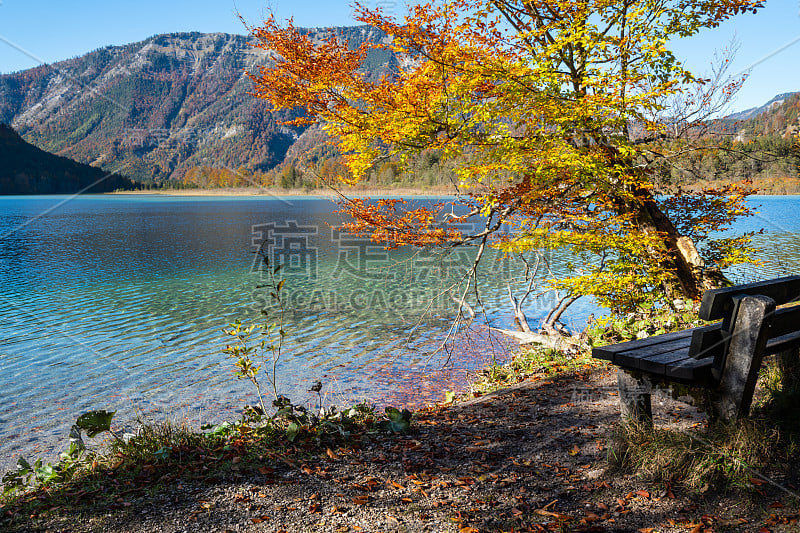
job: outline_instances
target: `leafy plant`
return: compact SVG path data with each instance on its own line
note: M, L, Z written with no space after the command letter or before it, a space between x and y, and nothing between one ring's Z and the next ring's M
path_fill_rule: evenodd
M261 407L264 409L264 403L260 383L258 377L262 365L254 363L254 358L261 357L268 348L268 339L272 332L269 327L258 324L243 326L240 320L235 320L224 333L236 339L234 343L226 345L222 351L235 360L235 375L239 378L249 379L255 386Z
M671 306L658 306L651 302L641 305L633 311L622 315L600 318L593 321L586 331L590 345L595 346L600 346L639 339L703 325L705 322L698 318L696 306L692 301L678 299L673 301Z
M51 484L69 481L81 464L86 462L84 456L86 448L81 432L85 431L88 437L92 438L103 432L111 430L110 424L115 412L113 411L98 410L85 413L78 417L69 434L69 445L66 451L60 454L60 460L55 464L45 463L38 457L32 465L23 456L18 459L16 470L7 472L2 478L3 490L3 495L23 489L31 485L38 486L46 486Z
M353 436L354 432L364 429L368 430L372 427L377 417L373 406L365 402L359 403L340 411L336 406L321 408L315 413L305 407L293 404L288 398L282 396L272 404L278 409L269 420L274 426L285 432L286 439L290 442L304 441L312 443L317 446L323 443L345 440Z
M385 407L385 413L387 420L383 422L383 426L394 433L404 433L409 431L412 414L408 409L403 409L402 411L392 407Z
M281 264L271 269L267 255L262 254L265 269L268 274L268 283L258 288L269 288L271 298L278 307L278 322L271 324L252 324L244 327L239 319L229 325L229 329L224 330L225 334L235 339L234 343L226 345L222 352L235 360L235 375L241 379L249 379L256 389L262 414L267 411L263 398L261 387L258 377L263 365L270 364L269 370L265 370L266 377L270 384L275 400L279 399L277 388L277 367L281 354L286 334L283 328L283 323L285 310L281 295L286 279L277 280L277 275L281 269ZM268 316L268 310L262 310L262 314Z
M535 379L539 377L548 377L561 374L579 372L602 365L601 361L592 358L589 350L584 349L565 351L533 345L522 346L512 357L511 360L503 364L496 364L479 371L470 385L471 394L483 394L514 385L526 379ZM450 397L446 396L448 402Z

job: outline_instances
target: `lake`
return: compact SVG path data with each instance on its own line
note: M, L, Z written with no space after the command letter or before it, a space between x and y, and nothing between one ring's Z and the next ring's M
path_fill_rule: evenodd
M380 404L416 404L441 399L443 390L464 386L466 372L507 354L505 341L489 334L486 327L475 327L448 346L460 355L444 370L445 352L433 356L455 316L455 285L474 259L474 249L464 249L447 256L411 250L386 251L370 242L341 232L338 207L328 200L300 197L83 196L0 197L0 470L11 465L19 454L49 454L57 437L61 448L76 416L91 409L118 409L117 424L132 424L136 417L173 417L197 425L234 416L244 404L255 402L251 384L234 378L231 361L221 352L227 341L222 331L233 320L270 322L278 317L273 307L265 319L260 311L271 304L257 252L283 265L286 345L278 370L278 391L299 402L314 402L308 387L322 380L326 403L341 405L367 399ZM757 240L764 248L765 267L732 272L737 281L797 272L800 256L800 197L757 197L760 214L742 223L742 229L767 229ZM505 285L520 275L520 265L496 256L484 262L483 302L487 314L479 322L509 328L514 326ZM568 319L580 328L595 307L589 301L574 307ZM542 317L551 302L532 301L526 310L531 319Z

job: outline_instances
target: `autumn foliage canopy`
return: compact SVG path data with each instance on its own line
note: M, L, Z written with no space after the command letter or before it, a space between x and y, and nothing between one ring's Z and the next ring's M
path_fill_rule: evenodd
M346 204L356 221L352 230L372 233L375 239L397 246L487 242L510 253L567 248L575 259L570 276L551 280L551 285L576 296L590 295L618 313L652 301L670 302L677 297L697 298L705 288L721 282L720 268L749 260L748 236L720 239L712 235L749 212L744 201L752 191L745 185L731 185L719 190L681 191L663 178L677 150L690 150L692 133L742 82L724 78L724 57L716 76L704 80L690 73L669 49L669 40L693 35L739 14L755 12L764 2L759 0L455 0L423 2L400 20L356 4L357 19L383 32L386 38L351 49L332 33L328 39L312 41L307 32L271 18L253 31L255 45L272 51L274 63L250 74L255 84L254 94L280 108L304 111L295 124L321 124L343 155L350 172L340 179L353 184L377 163L390 159L402 165L424 151L435 151L454 168L457 197L471 215L483 217L484 230L467 236L451 226L464 218L443 218L433 209L404 210L402 203L355 201ZM398 64L379 79L368 79L361 68L368 50L390 49ZM501 227L514 228L499 235Z

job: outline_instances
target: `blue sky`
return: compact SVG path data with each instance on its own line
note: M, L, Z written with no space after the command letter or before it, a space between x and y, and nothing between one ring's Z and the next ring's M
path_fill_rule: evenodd
M304 26L332 26L354 24L350 2L343 0L119 0L114 1L84 0L0 0L0 74L30 68L44 62L50 63L82 54L104 46L138 41L155 34L186 31L245 33L236 13L241 13L249 23L259 23L271 8L280 18L294 16L296 24ZM736 35L740 46L733 67L734 73L750 69L750 77L730 109L739 110L763 104L777 93L800 90L800 0L767 0L767 7L756 15L740 15L717 29L708 31L688 41L675 43L674 48L697 74L708 70L714 50L726 47ZM367 6L380 5L398 14L404 11L405 0L364 0Z

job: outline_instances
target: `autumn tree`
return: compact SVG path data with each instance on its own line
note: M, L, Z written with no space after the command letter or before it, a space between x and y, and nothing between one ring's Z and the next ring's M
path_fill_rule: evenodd
M272 51L275 63L251 73L256 97L268 99L275 107L303 111L293 124L321 124L345 158L350 174L342 180L352 182L389 160L402 166L424 152L434 152L454 167L459 202L465 206L464 216L440 217L435 208L406 210L404 202L351 200L345 205L356 222L350 227L390 246L479 244L481 253L488 244L512 254L567 248L575 259L571 274L548 282L563 293L567 303L581 296L592 296L616 313L652 302L668 305L676 298L698 299L704 289L725 282L720 269L749 259L748 236L720 239L713 234L749 212L744 202L751 189L741 184L686 194L664 178L677 155L693 148L675 139L696 135L697 128L743 81L725 78L726 56L719 60L720 67L708 80L692 75L669 49L670 39L691 36L730 18L762 7L762 0L449 0L416 5L402 21L356 4L357 19L385 33L387 38L352 49L334 35L315 41L289 21L283 24L271 18L253 31L255 45ZM369 49L386 49L397 58L397 67L377 80L367 80L361 66ZM454 226L468 217L482 217L481 230L466 235Z

